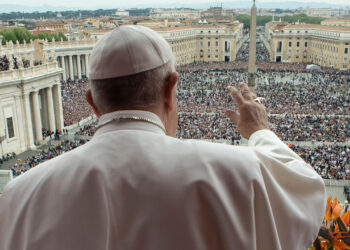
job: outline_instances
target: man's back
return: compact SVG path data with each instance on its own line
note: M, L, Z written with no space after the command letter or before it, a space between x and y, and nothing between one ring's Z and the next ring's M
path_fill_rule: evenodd
M148 123L135 121L109 124L99 129L91 142L83 146L39 166L18 178L7 187L0 199L0 249L26 249L30 250L51 249L233 249L298 249L306 244L311 244L321 222L321 212L311 210L317 205L323 208L324 191L322 181L312 169L308 167L270 131L259 131L250 138L250 144L256 147L237 147L194 141L182 141L164 135L161 129Z

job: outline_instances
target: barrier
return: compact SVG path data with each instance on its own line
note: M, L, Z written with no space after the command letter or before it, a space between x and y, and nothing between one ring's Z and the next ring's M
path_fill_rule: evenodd
M0 170L0 192L1 194L6 184L13 179L12 171L8 170Z

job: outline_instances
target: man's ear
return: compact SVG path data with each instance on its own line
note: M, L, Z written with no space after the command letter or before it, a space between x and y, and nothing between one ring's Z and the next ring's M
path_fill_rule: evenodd
M168 111L171 111L176 108L177 103L176 98L176 84L178 80L178 74L177 72L173 72L169 74L169 75L166 79L165 87L164 92L164 102Z
M97 108L93 100L92 96L91 89L89 88L86 93L86 99L90 106L92 107L93 111L98 118L102 117L101 116L101 114Z

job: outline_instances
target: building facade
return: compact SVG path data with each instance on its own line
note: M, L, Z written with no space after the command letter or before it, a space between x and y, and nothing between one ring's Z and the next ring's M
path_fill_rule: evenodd
M270 42L271 52L271 61L277 62L308 63L316 64L320 66L341 69L350 69L349 57L350 27L329 26L321 25L311 25L301 24L299 25L287 25L280 30L276 30L271 36Z
M63 70L54 62L41 65L25 68L0 72L0 155L10 152L20 153L28 149L33 149L43 141L43 129L54 131L57 129L61 130L63 127L63 115L61 99L61 91L60 76Z
M189 9L152 9L150 12L150 19L162 19L160 20L167 19L199 19L201 15L201 11L197 10Z
M234 61L236 57L236 51L237 41L243 38L243 24L239 23L234 28L217 25L197 25L193 26L171 27L155 29L158 32L168 41L173 51L176 58L176 63L178 66L201 61L209 62L220 61Z
M321 22L321 25L338 26L346 27L350 27L350 19L326 19Z

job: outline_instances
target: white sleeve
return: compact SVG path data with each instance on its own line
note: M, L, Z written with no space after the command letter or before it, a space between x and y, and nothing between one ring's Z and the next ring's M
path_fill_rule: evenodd
M304 244L311 244L315 239L320 228L325 210L326 199L324 182L311 166L304 161L275 135L271 130L260 130L251 135L248 142L248 146L252 148L258 157L260 162L260 171L264 188L268 195L267 199L272 211L279 234L280 239L300 242L300 246L304 246ZM282 249L289 249L285 245Z
M263 151L264 153L268 153L268 154L285 163L290 162L295 160L302 161L304 161L293 151L275 135L276 134L269 130L260 130L258 131L257 131L251 135L248 141L248 145L254 147L259 147L259 151Z

